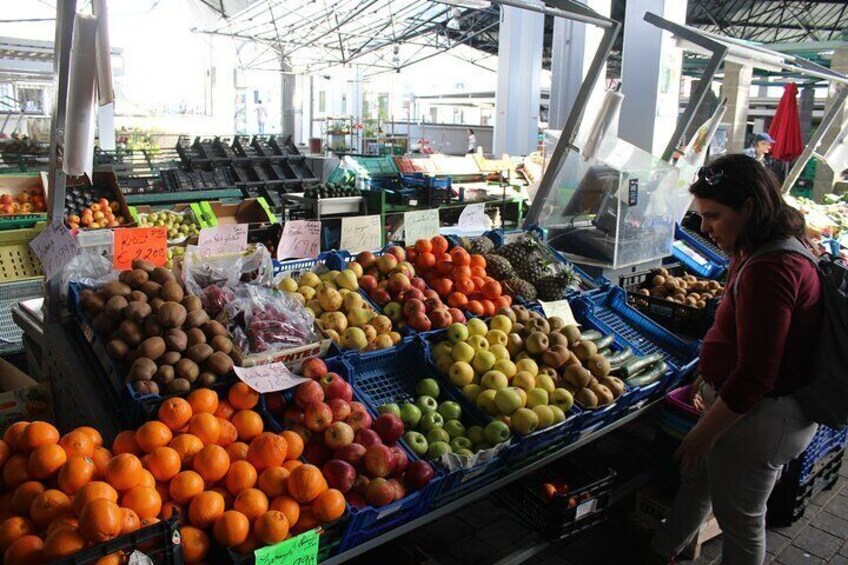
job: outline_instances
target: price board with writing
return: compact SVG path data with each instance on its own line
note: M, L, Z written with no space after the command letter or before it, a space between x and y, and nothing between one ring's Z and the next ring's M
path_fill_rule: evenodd
M341 229L340 248L347 250L352 253L379 250L382 246L382 227L381 216L377 215L369 215L371 216L348 217L341 218Z
M461 231L468 232L480 233L491 229L492 223L491 219L485 214L485 203L479 203L466 206L461 213L458 222L458 226Z
M63 269L78 252L79 248L76 239L62 222L55 222L41 231L41 233L29 242L30 247L35 255L39 258L45 278L49 280Z
M290 220L285 223L282 236L277 247L277 259L283 260L288 259L314 259L320 254L321 246L321 230L322 226L320 221L304 220Z
M422 239L429 239L438 235L440 226L438 209L407 212L404 213L404 238L407 245L414 245L417 240Z
M235 367L234 370L238 378L260 393L268 393L289 389L311 379L297 376L289 370L283 362L276 362L271 364L259 365L247 368L243 367Z
M319 547L319 535L317 530L313 529L274 545L264 547L254 550L255 565L316 565Z
M569 304L567 300L561 300L546 302L538 300L547 319L554 316L561 318L565 323L565 325L573 325L577 326L581 325L576 320Z
M202 257L206 257L223 254L240 253L244 251L247 246L248 226L245 224L225 224L201 229L198 239L198 251Z
M146 227L144 228L131 228L115 229L114 234L114 253L113 266L118 270L125 270L131 268L132 261L139 259L148 261L156 266L164 266L167 260L167 227Z

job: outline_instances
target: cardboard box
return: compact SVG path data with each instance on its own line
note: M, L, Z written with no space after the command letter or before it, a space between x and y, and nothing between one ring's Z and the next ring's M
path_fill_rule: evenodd
M260 197L245 199L238 203L232 204L225 204L219 201L201 203L206 216L210 226L233 224L248 224L249 229L258 229L273 224L280 224L278 220L265 199Z
M120 215L124 217L126 223L120 227L134 227L135 223L118 183L116 175L110 171L94 171L90 180L87 176L76 178L68 177L66 183L66 194L77 189L77 191L92 187L102 190L108 194L107 199L118 202ZM109 228L85 228L81 226L81 230L102 229L111 229ZM79 214L82 210L76 210L72 213Z
M52 420L52 400L49 386L45 384L40 384L14 366L0 358L0 403L0 434L16 421L48 420Z

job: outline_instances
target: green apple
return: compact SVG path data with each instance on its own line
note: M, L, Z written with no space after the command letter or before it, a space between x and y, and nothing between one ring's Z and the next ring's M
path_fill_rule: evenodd
M423 415L419 425L419 431L426 433L435 428L441 428L444 424L444 418L437 412L433 411Z
M486 413L493 416L497 414L498 410L494 402L496 391L491 389L488 389L481 392L476 399L476 405Z
M472 457L474 454L472 450L462 448L453 452L457 455L458 455L466 457Z
M416 389L416 394L419 396L429 396L435 399L440 396L440 390L437 380L430 378L425 378L418 382Z
M553 378L549 375L541 373L535 377L536 387L541 388L545 390L550 394L555 390L556 386Z
M474 335L485 336L489 329L486 324L482 319L478 318L473 318L466 323L469 335Z
M495 404L498 410L501 414L510 415L522 406L521 398L517 391L518 389L511 387L499 389L495 397Z
M452 420L458 420L462 414L462 410L459 404L453 401L443 401L439 406L437 411L442 416L445 421Z
M508 349L502 345L498 344L493 344L495 345L490 345L489 351L495 356L496 360L510 360L510 355Z
M483 389L479 384L470 384L466 385L462 388L462 392L466 399L473 403L476 402L477 397Z
M498 371L492 370L485 373L481 378L481 385L484 389L499 390L509 386L509 381L505 374Z
M524 358L516 362L516 369L518 372L525 371L531 373L534 377L537 376L539 371L537 363L532 359L528 358Z
M453 451L456 452L461 449L470 450L473 446L472 442L466 437L455 437L448 443Z
M478 425L473 425L467 429L466 436L476 445L484 441L486 441L483 427Z
M486 339L490 345L501 345L505 347L508 342L507 334L500 330L496 329L493 329L486 333Z
M502 422L497 420L493 420L486 425L484 431L485 443L476 444L478 448L482 448L483 445L488 444L491 446L507 441L510 437L511 434L509 426Z
M473 347L476 352L485 351L489 351L490 345L488 341L485 336L475 334L468 337L467 343Z
M432 412L436 411L438 407L438 403L433 397L429 396L420 396L416 401L416 405L421 412L422 416Z
M400 409L400 416L406 428L411 429L416 429L422 416L422 411L418 406L412 403L404 403Z
M493 366L493 370L499 371L505 375L508 379L512 379L517 373L516 367L514 363L508 359L498 359Z
M448 327L446 332L447 338L451 345L466 341L469 336L469 332L464 324L454 323Z
M475 356L476 351L472 346L465 342L460 342L452 346L451 357L456 361L461 361L470 363Z
M472 383L474 378L475 373L473 368L469 363L462 361L456 361L452 363L448 372L448 376L451 383L459 387L463 387Z
M451 452L452 450L448 442L438 441L430 444L428 449L427 456L431 459L437 459L443 455Z
M449 434L450 438L454 438L466 435L466 430L464 425L457 419L449 419L445 421L443 429Z
M547 391L541 388L534 388L527 392L527 407L532 409L536 406L542 405L547 406L549 402L549 396Z
M452 343L443 341L434 346L431 352L431 359L434 363L439 361L438 359L445 355L450 355L452 348Z
M526 391L531 390L537 386L537 379L530 372L526 371L521 371L516 374L512 380L512 385L522 389Z
M437 427L429 430L426 434L426 438L428 442L432 444L437 441L449 442L451 438L450 434L443 428Z
M378 410L380 414L388 413L396 416L400 418L401 416L401 411L399 405L395 403L387 403L380 406Z
M420 457L426 455L429 445L427 439L421 433L414 431L404 433L403 439L405 442L414 453Z
M511 417L512 428L521 435L527 435L533 432L538 428L539 422L537 414L532 410L528 408L519 408Z
M550 395L550 404L558 407L565 413L572 407L574 402L572 394L567 390L563 388L556 388Z
M537 405L531 408L537 416L539 429L543 429L553 425L555 417L553 411L549 405Z
M566 421L566 416L562 409L555 405L549 405L549 407L552 411L554 416L554 424L557 424Z
M495 358L491 352L487 351L477 351L471 363L475 371L480 374L483 374L490 370L494 366Z
M506 316L502 314L498 314L493 316L489 324L490 330L498 330L507 335L512 331L513 324L511 320Z

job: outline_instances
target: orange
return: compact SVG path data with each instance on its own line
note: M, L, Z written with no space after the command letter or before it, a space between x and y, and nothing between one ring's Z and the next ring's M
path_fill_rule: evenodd
M228 400L219 400L217 410L213 413L216 417L225 419L230 420L236 411L234 407L230 403ZM197 390L203 390L202 388Z
M59 444L65 451L68 458L76 456L91 457L96 447L90 434L85 431L74 430L61 438Z
M415 263L417 270L424 271L430 269L434 267L436 263L436 257L431 253L429 252L419 253Z
M124 552L119 550L98 559L93 565L125 565L127 562L127 557Z
M477 316L483 316L485 311L485 310L481 302L476 300L470 300L466 306L466 309L471 313Z
M286 482L290 472L282 466L274 466L264 469L258 478L258 486L269 498L273 498L287 493Z
M256 412L252 410L241 410L233 415L232 419L232 423L238 431L238 439L242 441L248 442L264 431L264 425L261 416Z
M72 496L86 484L93 480L97 470L95 465L91 458L80 456L75 456L70 458L61 468L58 475L58 487L65 493Z
M473 292L474 292L475 288L473 281L471 279L463 277L454 279L454 292L451 296L456 293L459 293L467 296ZM449 299L450 302L450 296Z
M226 511L226 512L215 521L213 531L216 540L225 547L231 547L242 544L246 541L250 532L250 524L246 516L240 512L234 510Z
M153 488L157 491L163 504L170 500L169 487L169 482L156 482Z
M189 520L192 525L204 529L211 527L218 518L223 515L225 508L225 504L224 497L219 493L212 491L205 491L193 498L189 508Z
M241 544L237 545L233 549L236 553L240 555L244 555L253 554L255 550L259 548L260 544L254 533L251 531L248 536L247 540Z
M72 509L75 515L79 517L82 512L84 507L90 502L97 499L104 498L117 503L118 497L118 493L110 484L100 481L92 481L81 488L75 495L72 501Z
M120 536L138 530L141 526L141 520L135 511L132 508L120 507L121 515L121 529Z
M54 489L49 489L38 495L32 503L29 513L34 524L40 529L44 529L55 519L67 513L71 512L71 500L64 492Z
M436 273L443 275L448 275L452 272L454 268L449 256L445 256L442 258L437 260L435 267Z
M238 429L229 421L218 417L218 419L220 426L220 433L216 442L217 445L225 447L235 442L238 438Z
M282 466L290 472L303 464L300 460L288 460L283 463Z
M134 510L140 519L148 519L156 517L161 512L162 502L160 495L154 487L144 486L136 486L125 493L121 500L121 506Z
M512 302L512 297L508 295L501 295L495 302L496 311L497 310L511 306Z
M230 509L232 508L235 497L225 488L222 486L217 486L210 489L211 491L216 492L221 495L224 499L225 503L225 508Z
M233 508L242 513L252 522L262 514L268 510L269 502L267 497L260 489L250 488L239 493L234 502Z
M269 432L264 432L250 442L247 457L248 460L259 472L270 466L280 466L285 461L287 453L287 444L284 438L276 434Z
M226 451L222 447L215 445L207 445L199 452L194 457L192 464L193 469L204 478L205 481L212 482L216 482L225 476L230 466L230 461Z
M249 446L243 442L235 442L225 447L225 449L230 457L231 462L241 460L246 460Z
M269 510L274 510L282 512L286 517L290 526L294 526L298 522L300 513L300 506L298 502L289 496L280 496L273 499L269 506Z
M170 429L174 431L181 429L185 426L193 415L193 411L191 405L185 399L174 397L165 400L160 406L158 412L158 419L162 422Z
M430 240L426 239L418 239L414 244L414 250L420 254L423 253L427 253L433 251L433 246Z
M43 444L34 449L29 455L28 464L28 472L31 477L37 479L47 479L55 475L67 460L67 455L65 451L61 446L54 444Z
M236 461L231 464L225 478L225 484L228 491L233 495L237 495L246 489L253 488L257 481L257 471L251 464L246 461Z
M126 453L115 456L106 466L105 475L106 481L117 490L121 491L128 490L140 484L143 479L143 469L141 461L134 455Z
M147 462L147 468L157 481L168 481L181 471L181 456L176 450L170 447L157 447L148 455Z
M168 446L172 448L180 455L182 466L186 466L190 465L194 455L203 448L203 441L193 434L185 433L175 436Z
M461 279L470 279L473 275L471 268L468 266L455 266L451 276L451 278L454 282L458 282Z
M287 481L287 490L289 495L303 504L310 503L317 498L320 494L328 489L326 481L319 468L310 464L303 464L292 470Z
M138 446L143 452L148 453L159 447L167 446L174 436L169 427L160 421L153 420L145 423L136 430L135 440Z
M145 486L154 487L156 484L156 479L148 469L142 469L142 478L140 482L135 486ZM141 463L146 464L147 457Z
M335 489L327 489L318 496L312 504L312 509L315 517L323 523L327 523L332 522L338 519L344 514L346 506L344 495L339 491Z
M233 385L228 392L228 401L236 410L247 410L256 406L259 401L259 393L243 382L240 382Z
M7 519L0 523L0 551L5 552L8 547L15 541L21 537L26 535L35 534L37 530L34 524L28 519L19 516L15 516Z
M466 250L460 247L454 247L450 252L451 261L457 266L466 266L470 264L470 256Z
M188 395L187 400L192 410L193 414L206 413L215 415L216 410L218 409L219 401L217 393L209 389L204 388L200 388L193 391Z
M102 478L105 474L106 465L113 457L113 453L106 448L100 447L95 450L94 454L91 458L95 466L96 470L95 477Z
M84 433L88 434L91 439L93 445L95 449L103 446L103 441L102 436L99 431L91 427L87 426L82 426L75 429L74 431L84 432Z
M11 447L4 441L0 439L0 467L2 467L11 455L12 453Z
M55 426L47 422L39 421L35 421L25 427L19 439L18 444L19 448L24 452L28 452L32 451L41 445L58 444L60 438L59 433Z
M285 539L289 532L289 524L285 515L281 512L272 510L262 513L256 520L254 526L254 532L258 540L264 544L269 545L275 544Z
M31 506L34 500L45 491L45 487L41 482L35 481L27 481L15 488L12 498L12 508L17 515L24 516L29 516Z
M83 549L87 546L87 541L76 528L68 526L63 526L56 529L48 535L44 542L43 549L45 558L50 561L71 555Z
M4 555L3 562L8 564L23 565L38 565L44 562L44 545L42 539L34 535L27 535L19 538L9 546Z
M472 268L476 267L480 268L485 269L487 265L485 258L481 255L477 254L470 255L470 261L469 263Z
M61 516L53 520L48 527L46 531L46 535L49 535L54 530L59 527L66 526L70 526L74 528L78 528L78 520L73 514L69 513Z
M492 300L496 300L502 293L502 288L500 283L496 281L490 281L485 283L481 290L481 294L487 299Z
M205 560L210 548L210 541L206 533L196 527L190 526L182 526L180 529L180 534L183 558L186 564L190 564L199 563Z
M182 471L171 480L169 486L169 494L172 499L179 504L185 504L189 502L196 496L203 492L205 486L203 478L197 473L189 470L190 471Z
M112 450L115 455L126 453L129 453L135 455L140 455L141 451L136 440L136 432L131 430L127 430L118 433L113 443Z
M448 298L448 306L458 308L463 308L467 305L468 301L467 297L463 294L459 292L452 292Z
M321 524L315 516L311 506L303 506L301 510L300 516L298 521L295 525L291 527L291 533L296 535L315 528L319 527Z
M9 446L12 451L19 451L22 449L19 443L20 438L24 429L32 422L26 421L20 421L14 423L5 430L3 437L3 441Z
M285 431L280 434L286 441L287 447L286 460L298 459L302 455L304 448L304 440L300 435L292 431Z
M18 453L10 457L3 468L3 482L7 489L13 488L27 481L31 478L28 469L28 458L26 454Z
M439 235L431 238L430 242L433 253L438 255L447 252L449 244L448 240L444 237Z
M176 515L180 517L180 523L184 522L184 510L182 506L172 501L166 501L168 502L163 502L162 509L160 516L163 520L169 520Z
M494 315L496 311L495 303L491 300L487 299L484 299L480 301L483 307L485 316L489 317Z
M220 421L214 416L208 413L195 414L190 420L188 426L189 433L193 434L201 439L205 445L212 445L216 444L221 431Z
M79 532L88 540L95 543L102 543L120 535L122 524L122 514L119 506L113 501L103 498L90 501L83 509L79 517Z

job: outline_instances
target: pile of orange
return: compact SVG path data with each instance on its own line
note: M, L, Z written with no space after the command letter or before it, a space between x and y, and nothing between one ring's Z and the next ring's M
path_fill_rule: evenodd
M472 254L459 246L449 250L448 240L440 235L429 239L420 239L412 246L406 248L407 260L414 264L418 273L441 298L447 301L448 306L464 310L478 316L492 316L500 309L512 305L512 297L504 294L500 283L486 273L486 260L482 255Z
M244 554L341 517L346 507L342 493L328 488L319 468L299 462L304 445L303 438L289 431L278 434L266 431L261 416L254 410L260 395L242 382L231 387L225 400L209 389L196 389L186 398L169 398L160 405L158 418L117 436L110 450L104 447L100 433L89 427L78 428L63 436L48 422L18 422L9 427L0 441L0 471L4 493L0 497L0 552L4 563L37 564L50 562L180 513L183 557L186 563L203 562L210 548L210 534L222 545ZM98 561L98 565L117 565L126 559L120 552Z

